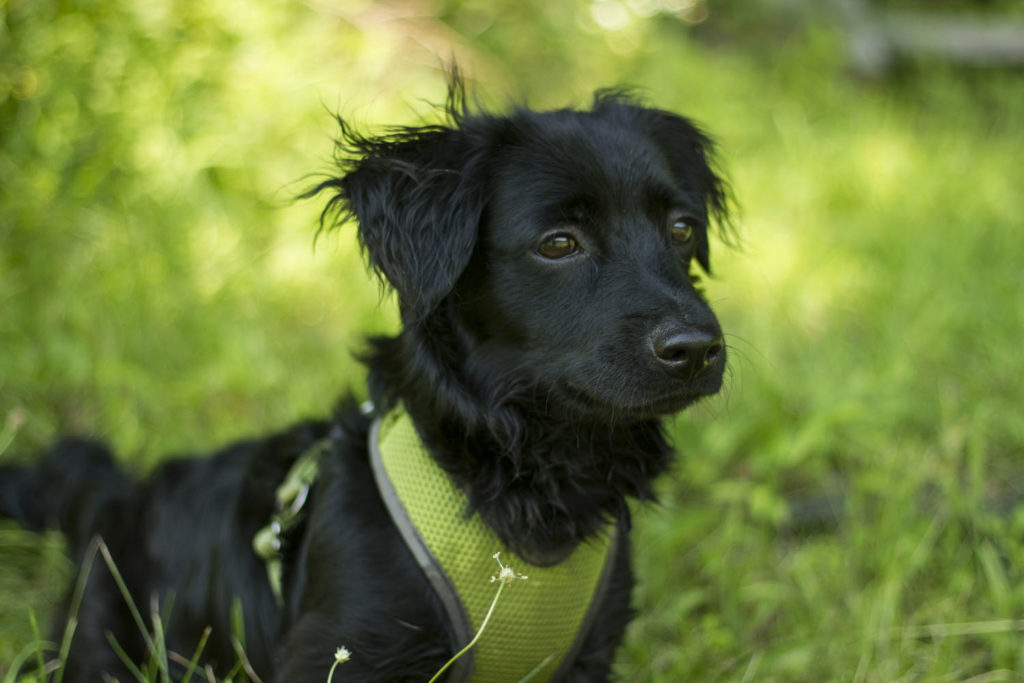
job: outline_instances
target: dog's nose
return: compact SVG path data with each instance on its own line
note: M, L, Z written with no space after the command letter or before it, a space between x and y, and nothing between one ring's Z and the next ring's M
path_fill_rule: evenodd
M651 349L657 361L666 372L681 378L693 378L702 371L715 365L722 355L724 344L722 336L691 328L681 330L679 328L655 331L651 336Z

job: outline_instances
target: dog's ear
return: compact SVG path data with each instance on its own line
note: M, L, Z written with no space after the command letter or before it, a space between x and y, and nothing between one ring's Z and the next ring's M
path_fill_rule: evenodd
M715 169L714 142L690 120L666 111L644 107L627 92L610 90L596 92L594 109L624 109L643 122L650 138L663 155L680 188L686 191L699 193L708 221L717 223L726 241L730 240L732 227L730 217L731 197L727 183ZM710 273L710 249L706 231L701 231L696 250L696 258L706 272Z
M455 129L404 130L365 158L342 179L343 192L350 211L359 221L359 236L374 269L385 277L397 292L403 316L420 320L433 310L452 288L469 261L475 246L484 203L481 172L462 132Z
M730 203L727 185L714 168L714 145L710 138L691 122L684 118L661 110L647 110L651 119L651 136L664 155L673 174L683 188L695 188L701 194L707 217L717 223L725 232L730 228L729 210ZM696 250L697 259L705 271L710 273L710 248L707 232L703 231Z
M389 283L397 293L403 320L421 320L436 308L453 287L473 254L486 197L484 164L486 157L483 144L462 128L456 97L450 97L448 113L453 125L396 129L380 137L363 137L339 118L342 134L338 142L337 156L341 174L315 187L304 196L312 196L326 189L334 192L322 216L322 224L337 224L352 216L358 221L358 234L373 269Z

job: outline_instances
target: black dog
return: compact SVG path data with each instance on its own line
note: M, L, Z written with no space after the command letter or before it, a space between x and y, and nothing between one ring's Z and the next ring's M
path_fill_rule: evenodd
M334 680L426 681L466 643L436 585L404 538L378 488L367 446L373 420L403 405L430 455L468 502L450 517L478 516L527 573L561 562L575 550L617 538L594 605L571 649L539 676L578 681L604 680L631 613L627 499L651 500L652 482L671 462L659 419L718 391L727 357L719 324L699 289L694 262L709 270L708 223L726 219L727 200L722 182L709 166L710 142L688 120L641 105L622 92L598 92L591 110L515 111L506 117L470 111L456 77L449 96L447 125L398 129L379 137L361 137L342 121L338 173L308 194L331 193L324 216L327 226L353 216L371 265L397 292L403 326L397 336L373 338L367 356L372 414L346 398L332 420L305 422L272 437L235 444L210 457L170 461L138 483L116 468L106 447L91 441L65 440L35 468L0 471L0 513L37 530L54 522L68 537L72 554L80 562L93 536L101 536L144 613L153 600L170 613L163 627L168 650L191 657L206 626L213 629L200 659L222 675L238 660L233 634L243 641L251 667L265 681L323 683L341 645L353 654L335 670ZM136 663L152 656L106 566L94 565L79 609L64 681L129 680L130 676L108 642L108 631ZM252 551L252 539L281 506L274 492L300 456L319 448L319 474L298 516L278 535L284 603L276 601L264 561ZM508 591L510 606L530 589L529 579ZM242 635L232 623L240 605Z

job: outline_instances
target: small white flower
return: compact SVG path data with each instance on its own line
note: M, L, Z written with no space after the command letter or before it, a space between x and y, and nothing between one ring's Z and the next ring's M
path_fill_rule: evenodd
M328 673L326 683L332 683L334 672L338 665L346 662L350 659L351 655L350 651L346 647L342 646L336 650L334 657L335 660Z
M491 577L491 583L498 581L506 584L516 579L526 580L529 576L518 574L516 573L511 566L505 566L500 559L500 551L491 556L498 562L500 569L498 575Z

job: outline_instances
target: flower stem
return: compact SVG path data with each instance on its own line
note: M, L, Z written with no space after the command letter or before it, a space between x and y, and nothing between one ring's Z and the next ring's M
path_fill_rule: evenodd
M333 674L336 668L340 662L339 660L335 660L330 669L328 675L327 679L327 683L332 683Z
M474 646L481 636L493 612L504 587L506 582L504 581L499 581L498 589L478 630L471 641L457 653L430 679L428 683L433 683L457 660Z

